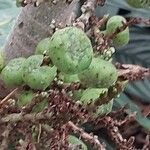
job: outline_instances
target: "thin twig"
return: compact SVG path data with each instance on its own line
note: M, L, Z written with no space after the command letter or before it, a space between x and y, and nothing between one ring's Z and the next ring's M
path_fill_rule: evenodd
M118 63L117 62L116 67L118 70L118 76L123 79L126 80L132 81L139 80L146 78L146 77L150 77L150 70L149 68L145 68L141 66L137 65L129 64L122 64Z
M82 129L76 126L73 122L69 121L68 124L69 128L70 126L71 128L74 132L79 134L85 141L87 141L92 144L99 150L106 150L104 145L100 143L100 142L96 136L93 136L87 133Z
M5 103L17 92L18 88L15 89L3 99L0 101L0 107Z

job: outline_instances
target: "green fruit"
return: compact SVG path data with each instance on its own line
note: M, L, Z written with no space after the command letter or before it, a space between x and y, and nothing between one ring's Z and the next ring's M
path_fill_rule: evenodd
M96 99L102 96L107 93L108 89L106 88L89 88L85 90L82 94L82 96L80 100L82 103L86 105L91 103L95 102Z
M95 116L104 115L106 115L112 111L113 104L113 100L112 99L109 103L101 105L100 107L99 105L97 109L95 113L94 111Z
M83 90L79 89L81 90L75 90L74 89L72 98L77 101L79 101L80 100L82 96Z
M39 54L44 55L42 54L47 54L47 52L49 48L49 46L50 38L46 38L42 40L38 43L38 44L36 48L35 54Z
M126 1L131 7L138 8L146 8L150 7L150 0L126 0Z
M17 106L22 107L30 103L35 95L36 94L31 91L23 91L19 97L17 102Z
M72 75L64 74L64 78L63 79L64 83L70 83L75 82L73 83L78 82L79 82L79 79L77 74Z
M23 84L22 74L23 70L23 67L22 66L25 61L25 58L19 57L21 58L16 58L12 60L10 60L10 61L4 69L2 70L1 75L2 80L4 81L6 85L11 86L18 86Z
M68 142L74 146L81 146L81 150L88 150L87 146L86 145L83 141L72 135L69 135L68 138Z
M117 71L114 65L111 63L107 61L102 59L99 57L95 58L93 58L92 62L87 70L83 71L82 73L78 74L78 76L82 84L86 85L88 87L93 87L104 88L108 88L114 84L117 80Z
M80 100L83 104L87 105L88 104L93 103L99 98L100 98L107 93L108 90L105 88L99 88L101 89L95 88L90 88L84 91ZM96 112L94 112L94 115L99 116L97 115L101 115L108 114L110 112L111 112L113 104L113 101L110 101L109 103L101 105L102 106L98 106Z
M124 17L118 15L111 17L107 22L106 28L107 34L108 35L113 34L111 33L115 32L116 28L119 27L123 26L123 23L121 22L126 22L126 19ZM113 43L115 47L122 47L128 44L129 40L129 30L128 26L125 30L117 34L113 39Z
M22 107L26 106L27 104L31 103L32 100L36 94L37 93L35 93L31 91L23 91L20 95L17 102L17 106ZM42 101L34 106L32 110L32 112L36 112L37 113L42 111L48 104L48 101L47 103L46 99L43 98L43 101Z
M76 74L83 71L84 70L89 67L90 64L93 56L93 51L90 39L88 38L84 32L80 29L76 27L66 27L66 28L58 30L54 33L51 39L49 46L49 56L51 59L54 65L62 72L68 74Z
M47 66L41 66L43 60L43 56L41 55L34 55L32 56L31 56L27 59L26 60L23 66L23 74L22 74L24 81L30 88L34 89L38 89L45 90L51 83L54 79L57 73L57 69L54 65L53 67Z

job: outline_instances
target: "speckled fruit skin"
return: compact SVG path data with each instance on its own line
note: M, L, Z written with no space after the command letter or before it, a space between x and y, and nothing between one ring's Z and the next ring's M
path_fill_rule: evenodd
M88 150L87 146L85 144L82 140L80 140L76 137L72 135L69 135L68 137L68 141L70 144L77 145L81 145L81 149L84 150Z
M82 103L86 105L90 103L94 103L95 101L106 93L107 93L108 90L105 88L88 88L88 89L84 91L80 100ZM112 109L113 104L113 100L112 99L109 103L101 105L102 106L98 106L97 110L93 114L97 116L100 115L104 115L110 113Z
M23 84L22 74L23 70L22 66L25 61L25 58L19 57L21 58L17 58L10 60L10 61L4 68L1 73L1 77L3 81L4 81L6 85L11 86L18 86L22 84Z
M31 101L35 95L32 91L22 91L20 94L20 95L17 102L17 106L22 107L26 105L31 102Z
M73 83L78 82L80 81L77 74L72 75L64 74L63 75L63 79L64 83L72 83L75 82Z
M36 94L37 93L35 93L32 91L22 91L19 97L17 102L17 106L21 107L25 107L24 106L29 104L29 102L30 104L32 100ZM33 107L32 112L36 112L37 113L42 111L48 104L46 100L46 99L43 98L43 101L37 104Z
M49 48L49 46L50 38L44 38L46 39L42 39L37 45L35 52L35 54L44 55L42 54L47 54L47 52Z
M43 61L43 56L41 55L33 55L26 59L26 60L23 66L23 74L22 74L24 81L30 88L35 89L45 90L48 87L55 77L57 73L57 68L55 66L51 67L47 66L41 66L41 65Z
M86 89L84 92L83 90L82 96L80 100L82 103L86 105L91 103L95 102L95 101L98 97L103 96L106 92L107 94L108 89L106 88L90 88Z
M102 88L108 88L114 84L117 80L117 71L114 65L111 63L107 61L102 59L99 57L95 58L93 58L93 59L89 67L89 68L82 72L83 73L78 74L79 80L80 78L81 83L88 87L92 87L95 88L93 87Z
M123 25L122 22L126 22L126 19L124 17L118 15L111 17L107 22L106 29L107 35L109 35L113 33L116 29L117 27L121 27ZM116 47L122 47L128 44L129 40L129 30L128 26L125 30L117 34L113 39L113 45Z
M62 72L68 74L76 74L83 71L84 70L90 65L93 55L93 51L90 39L88 38L84 32L80 29L76 27L67 27L56 31L53 35L51 39L51 41L49 45L49 56L51 59L54 65Z

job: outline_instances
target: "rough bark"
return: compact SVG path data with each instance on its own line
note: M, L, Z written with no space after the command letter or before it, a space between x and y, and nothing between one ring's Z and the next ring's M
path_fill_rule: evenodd
M56 5L51 2L46 2L37 7L35 7L32 5L28 5L23 8L12 30L12 31L7 40L3 51L4 58L6 63L10 60L14 58L22 56L27 57L34 53L35 48L38 42L42 39L51 36L52 32L50 25L53 19L56 21L56 25L57 23L61 23L64 25L70 24L72 17L76 17L80 4L79 0L75 0L70 4L65 3L63 0L59 0ZM12 89L6 87L2 81L0 81L0 96L1 98L7 95Z

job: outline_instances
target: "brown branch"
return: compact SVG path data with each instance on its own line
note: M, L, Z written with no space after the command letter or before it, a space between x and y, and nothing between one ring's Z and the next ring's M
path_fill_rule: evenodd
M4 132L2 133L3 139L0 146L0 150L6 150L8 148L9 134L12 129L13 129L10 124L6 127L6 128Z
M52 113L48 113L44 114L40 112L41 113L35 113L27 114L23 115L22 113L18 113L10 114L6 116L1 118L0 120L0 124L9 123L7 122L11 123L15 123L21 121L25 122L24 121L36 122L40 120L49 119L49 121L52 117L53 116Z
M0 101L0 107L4 104L15 94L16 94L16 93L18 89L17 87L16 89L15 89L10 93L3 99Z
M149 68L145 68L138 65L126 64L122 64L116 63L116 67L118 70L118 74L119 78L124 79L122 80L127 80L132 81L139 80L143 79L147 77L150 77L150 70Z
M83 4L81 8L82 14L79 18L78 17L76 21L79 22L83 22L84 24L88 24L89 22L90 17L92 16L94 11L97 4L97 0L87 0L84 4L84 6Z
M82 129L76 126L73 122L69 121L67 125L71 128L74 132L79 134L83 140L87 141L93 145L95 145L93 146L99 150L106 150L104 145L100 143L100 142L96 136L91 135L87 133Z
M115 86L109 88L107 94L105 95L104 93L104 96L99 98L95 101L94 106L99 106L103 104L105 104L112 100L114 98L121 92L122 92L124 88L124 84L123 83L118 81Z

